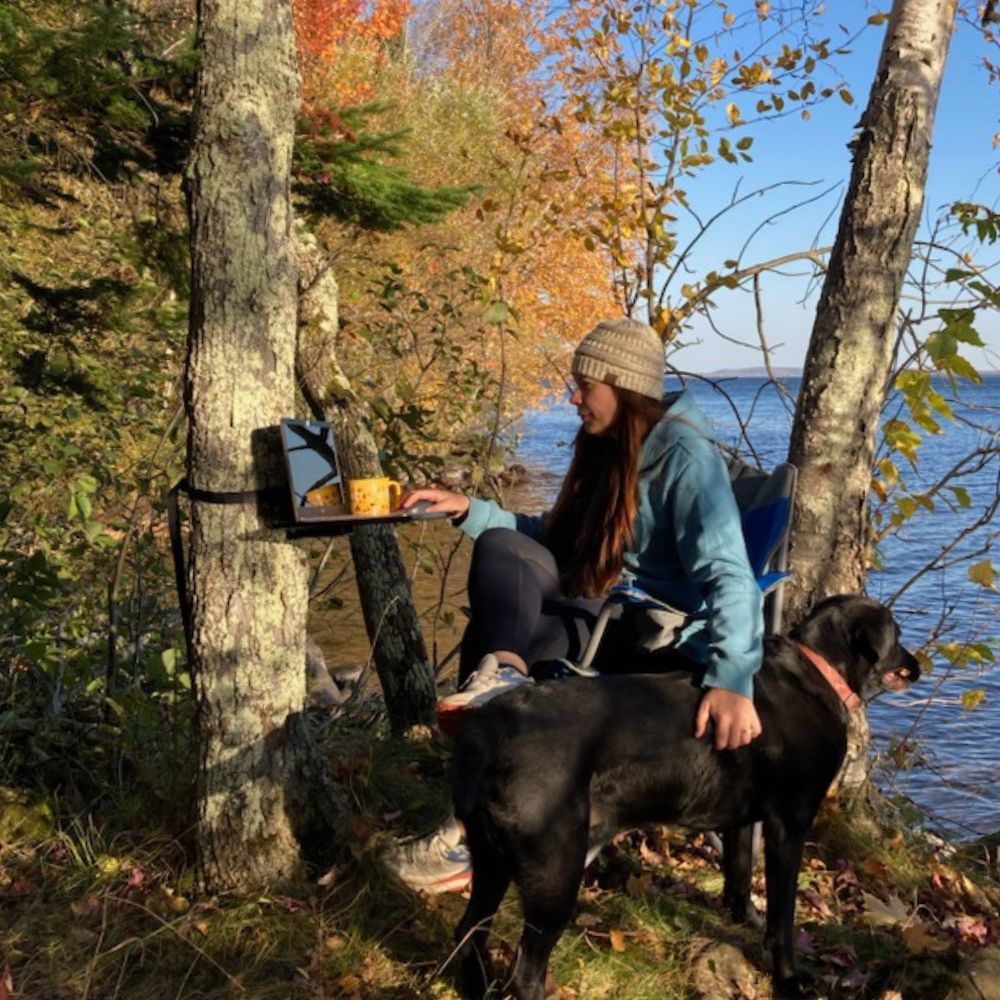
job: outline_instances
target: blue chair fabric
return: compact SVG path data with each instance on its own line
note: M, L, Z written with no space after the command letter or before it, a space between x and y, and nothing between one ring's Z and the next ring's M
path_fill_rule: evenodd
M788 543L798 470L790 463L781 463L768 473L733 457L727 462L731 481L741 516L741 523L751 569L765 598L765 633L780 631L782 620L782 584L791 575L787 568ZM591 676L596 673L591 667L608 620L616 606L628 604L643 609L668 613L675 610L634 585L619 584L611 588L599 615L587 646L577 664L571 666L576 673Z

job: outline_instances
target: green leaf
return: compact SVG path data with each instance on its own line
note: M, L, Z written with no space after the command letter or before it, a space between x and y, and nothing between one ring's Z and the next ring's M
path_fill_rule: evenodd
M104 700L106 704L120 721L124 720L126 716L125 708L116 700L110 697L106 697Z
M931 358L937 363L954 356L957 352L957 342L951 329L944 329L931 334L927 339L925 346Z
M971 499L966 489L962 487L954 486L950 486L949 489L953 494L960 507L967 508L971 505Z
M954 374L965 378L976 385L982 383L982 376L974 366L964 358L956 355L948 364L947 369Z
M161 651L160 656L161 663L166 674L173 675L176 669L178 657L176 648L169 648Z
M974 277L974 272L956 268L951 268L946 270L945 279L946 282L953 282L962 280L968 278Z
M483 322L490 325L501 325L506 323L511 314L511 310L508 304L503 301L495 301L488 306L483 315Z

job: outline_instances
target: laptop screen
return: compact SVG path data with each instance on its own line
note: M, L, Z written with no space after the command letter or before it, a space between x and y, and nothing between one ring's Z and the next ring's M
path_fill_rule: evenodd
M281 423L281 440L286 462L294 519L297 523L346 513L342 484L331 425L327 422L284 419Z

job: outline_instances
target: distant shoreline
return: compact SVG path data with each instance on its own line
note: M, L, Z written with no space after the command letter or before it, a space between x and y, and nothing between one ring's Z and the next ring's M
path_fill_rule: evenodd
M693 373L700 377L712 379L737 378L752 378L765 379L769 377L768 371L764 367L757 367L720 369L709 372L701 372ZM801 378L803 373L802 368L783 366L773 366L770 374L777 378ZM991 380L1000 377L1000 371L986 369L980 372L984 380ZM945 378L939 373L932 373L935 378Z
M763 367L735 368L729 368L700 373L704 377L716 379L720 378L766 378L770 375L780 378L797 378L802 376L802 368L773 366L770 373Z

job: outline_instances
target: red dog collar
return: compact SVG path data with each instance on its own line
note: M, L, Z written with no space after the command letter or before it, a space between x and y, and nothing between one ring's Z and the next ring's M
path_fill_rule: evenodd
M841 699L849 712L856 710L861 704L861 699L849 686L842 676L828 661L815 651L801 643L795 643L800 650L827 681Z

